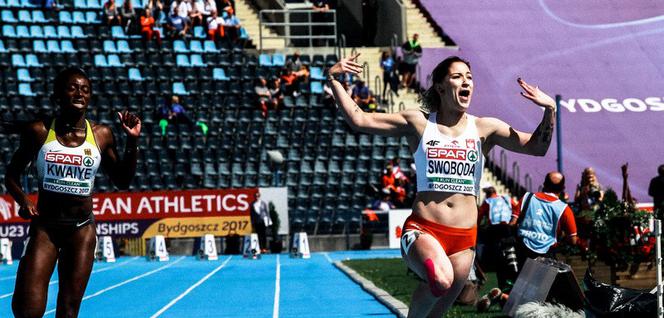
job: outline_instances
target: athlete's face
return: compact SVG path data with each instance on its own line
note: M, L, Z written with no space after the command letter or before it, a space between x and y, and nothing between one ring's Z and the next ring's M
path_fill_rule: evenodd
M61 107L66 108L73 108L79 110L85 110L88 106L91 95L91 91L90 84L87 78L83 76L79 75L70 76L66 85L63 92L60 103Z
M449 68L448 73L439 85L439 91L443 104L453 105L464 110L468 108L471 101L473 90L473 81L471 72L468 66L462 62L453 62Z

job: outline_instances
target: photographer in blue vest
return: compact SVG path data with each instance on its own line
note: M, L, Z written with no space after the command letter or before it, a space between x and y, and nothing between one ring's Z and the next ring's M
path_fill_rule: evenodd
M510 289L516 278L517 270L517 260L515 254L515 225L509 222L516 216L513 212L517 207L517 203L512 200L509 195L498 195L495 188L492 185L488 184L483 187L485 198L478 211L478 224L482 224L483 220L487 220L486 224L481 231L484 243L484 250L482 254L483 263L488 265L495 264L495 268L499 287L501 290L506 291Z
M572 245L577 244L577 228L572 210L567 204L558 198L565 188L565 177L559 172L555 171L547 174L544 181L542 192L526 193L522 199L511 222L518 225L516 250L520 270L527 258L535 258L541 256L552 257L557 243L561 238L566 237Z

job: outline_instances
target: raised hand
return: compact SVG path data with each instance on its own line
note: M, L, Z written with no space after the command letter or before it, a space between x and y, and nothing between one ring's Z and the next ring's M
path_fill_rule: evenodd
M520 78L518 78L517 81L518 83L524 91L520 93L523 97L530 100L536 104L543 107L551 107L555 109L556 105L554 99L539 89L539 87L530 85Z
M360 53L356 53L356 54L346 58L341 59L338 63L329 68L328 74L335 76L346 73L350 73L356 75L362 72L362 64L357 63L357 59L360 55Z
M136 138L140 135L141 127L141 122L139 117L135 113L131 113L126 110L125 111L117 113L123 129L127 136Z

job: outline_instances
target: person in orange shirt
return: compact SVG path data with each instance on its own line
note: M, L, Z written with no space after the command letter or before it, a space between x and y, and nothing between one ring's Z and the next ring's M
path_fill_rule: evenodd
M144 14L140 19L141 29L141 33L148 42L153 38L157 41L158 45L161 46L161 34L159 30L154 30L155 20L153 19L151 10L144 10Z

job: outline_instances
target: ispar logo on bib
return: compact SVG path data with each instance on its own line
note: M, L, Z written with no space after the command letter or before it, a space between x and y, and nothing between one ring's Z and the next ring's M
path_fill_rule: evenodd
M92 157L86 156L83 160L83 165L86 167L92 167L94 164L94 159Z
M472 162L476 162L478 159L478 154L476 150L469 150L467 156L468 160L470 160Z

